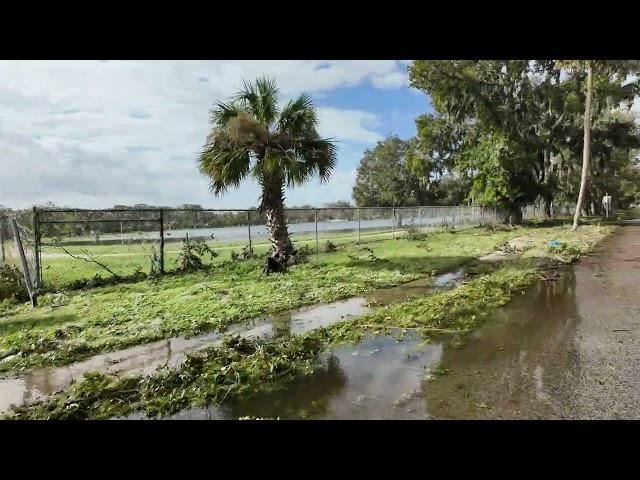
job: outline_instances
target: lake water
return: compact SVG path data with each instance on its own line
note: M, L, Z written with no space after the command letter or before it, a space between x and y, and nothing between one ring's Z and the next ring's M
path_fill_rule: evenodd
M417 214L396 216L395 229L401 229L413 224L417 227L440 227L445 223L451 226L475 224L481 220L480 216L473 214L470 209L462 209L460 216L455 208L439 211L423 213L419 218ZM318 221L317 228L320 237L324 234L357 233L359 224L361 233L369 233L373 231L392 231L394 227L394 219L390 214L388 218L349 220L330 220ZM184 239L188 233L190 238L199 239L214 239L220 241L249 240L249 230L247 225L228 227L180 229L171 229L165 230L165 241L178 240ZM160 239L158 231L117 234L100 234L100 241L142 240L151 241ZM293 238L315 235L316 227L316 222L288 223L288 231ZM268 234L266 225L251 225L251 239L267 238ZM74 241L86 241L95 242L95 237L75 237Z

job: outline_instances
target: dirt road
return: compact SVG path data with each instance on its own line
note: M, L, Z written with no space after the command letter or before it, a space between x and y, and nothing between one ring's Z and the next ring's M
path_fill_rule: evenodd
M570 268L565 269L555 281L542 281L525 295L513 301L460 349L445 348L441 363L449 372L424 389L428 412L436 418L566 418L595 419L640 418L640 226L627 225L599 247L597 251Z

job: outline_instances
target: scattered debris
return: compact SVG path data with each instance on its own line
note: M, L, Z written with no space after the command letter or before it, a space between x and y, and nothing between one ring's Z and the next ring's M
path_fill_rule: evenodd
M16 355L18 352L19 354L19 350L15 348L10 348L10 349L2 351L0 351L0 360L2 360L8 357Z

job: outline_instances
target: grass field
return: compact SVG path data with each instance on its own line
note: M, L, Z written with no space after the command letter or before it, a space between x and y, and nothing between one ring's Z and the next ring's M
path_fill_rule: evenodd
M44 246L41 254L43 283L49 288L60 288L78 281L89 280L97 276L107 278L111 276L109 272L94 262L86 260L95 259L121 277L127 277L139 270L146 274L150 271L153 252L159 253L159 244L135 242L111 245L90 244L81 246L74 245L62 247ZM388 229L363 231L359 238L357 232L320 232L317 246L315 235L292 235L295 246L306 245L315 252L317 247L321 252L326 242L330 241L338 246L360 242L365 243L393 238L394 233ZM219 264L231 259L232 252L240 253L243 247L247 245L248 241L208 241L207 244L219 255L215 258L205 257L205 264ZM177 265L182 242L178 241L165 242L165 271L174 271ZM252 241L253 250L258 255L267 252L270 248L270 244L266 238L257 238ZM394 236L401 236L403 231L397 231ZM70 254L81 258L73 258Z
M308 263L294 266L288 273L266 276L262 273L263 259L226 263L195 273L162 277L158 280L116 285L57 294L53 293L42 295L36 310L25 304L5 313L0 320L0 349L17 348L24 354L17 360L20 365L65 363L83 356L177 335L192 334L215 329L237 322L276 313L307 304L331 301L359 294L372 289L394 285L439 271L448 270L490 251L507 239L522 233L519 229L491 232L478 229L471 229L454 233L434 233L423 242L404 239L386 240L368 244L375 254L375 259L360 246L349 244L335 252L312 256Z

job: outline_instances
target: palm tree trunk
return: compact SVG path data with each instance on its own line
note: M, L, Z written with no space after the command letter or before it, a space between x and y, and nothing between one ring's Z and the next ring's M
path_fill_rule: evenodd
M580 190L575 211L572 230L575 231L578 226L580 214L583 207L590 162L591 152L591 105L593 85L593 80L592 67L589 65L587 72L587 88L584 119L584 134L583 157L581 180Z
M289 237L287 226L284 214L284 200L283 183L280 175L275 175L265 179L263 195L261 205L261 211L263 211L266 217L266 225L274 251L272 256L281 260L287 260L292 254L294 249Z

